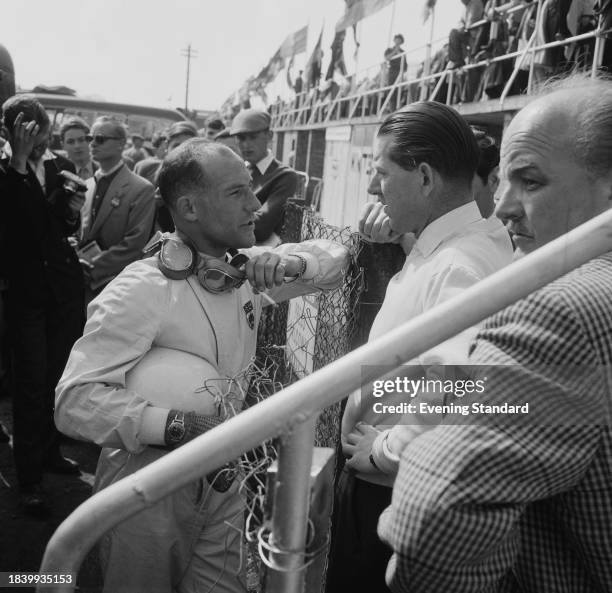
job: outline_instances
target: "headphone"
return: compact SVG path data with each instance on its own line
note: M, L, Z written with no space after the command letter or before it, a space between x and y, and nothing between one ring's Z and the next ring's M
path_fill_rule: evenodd
M232 248L226 253L230 260L199 254L192 245L172 236L163 234L158 232L147 245L144 250L145 254L150 254L158 251L158 265L161 272L167 277L174 280L184 280L194 273L203 288L209 292L217 294L229 292L242 286L246 278L243 268L249 258L245 255Z

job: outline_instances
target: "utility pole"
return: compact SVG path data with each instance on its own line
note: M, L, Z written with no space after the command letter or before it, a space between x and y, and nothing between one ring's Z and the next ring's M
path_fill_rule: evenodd
M188 44L187 48L181 51L181 55L187 59L186 81L185 100L185 111L189 110L188 109L189 86L190 78L190 62L192 58L197 58L197 50L192 50L191 45L192 44Z

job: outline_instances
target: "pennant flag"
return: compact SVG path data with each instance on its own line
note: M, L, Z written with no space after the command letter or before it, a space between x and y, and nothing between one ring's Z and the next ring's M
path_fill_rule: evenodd
M344 58L343 47L346 34L346 30L341 30L336 32L334 39L330 48L331 50L331 58L325 78L325 80L333 79L336 71L339 71L341 75L346 76L347 72Z
M422 17L423 15L423 24L426 23L430 16L432 15L435 8L436 2L438 0L426 0L423 10Z
M322 26L318 40L309 58L304 69L304 82L309 88L317 85L321 75L323 54L322 49L322 36L324 27Z
M361 20L377 12L393 2L395 0L345 0L346 6L345 13L341 18L336 25L336 31L342 31L356 24Z
M289 58L295 55L306 51L308 26L304 26L304 27L291 34L284 40L279 49L281 57L285 58Z
M280 52L280 47L266 65L254 79L264 84L271 82L278 74L284 66L285 61Z

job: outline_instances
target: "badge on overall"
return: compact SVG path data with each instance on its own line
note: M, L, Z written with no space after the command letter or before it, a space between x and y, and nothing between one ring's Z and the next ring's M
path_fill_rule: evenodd
M255 323L254 310L252 302L249 300L243 307L246 316L247 322L251 330L253 330Z

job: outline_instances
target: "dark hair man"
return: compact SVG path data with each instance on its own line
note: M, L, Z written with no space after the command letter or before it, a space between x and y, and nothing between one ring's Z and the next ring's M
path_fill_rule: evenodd
M99 168L91 159L87 137L91 129L82 118L74 116L62 123L59 133L62 146L66 153L67 157L75 166L77 174L84 180L90 179Z
M434 102L413 103L386 118L378 132L374 146L375 174L369 192L381 196L392 234L414 233L416 240L401 271L390 280L383 304L370 330L369 340L374 340L407 321L449 299L509 263L512 257L511 244L507 233L497 220L483 220L472 195L472 182L478 162L478 148L470 128L453 108ZM391 552L377 539L376 528L379 515L390 504L395 465L385 452L386 438L391 427L402 418L395 415L376 413L367 393L358 391L350 395L342 421L342 447L347 460L338 485L328 580L328 591L385 591L384 575ZM420 356L406 372L413 380L437 365L459 365L467 361L469 342L476 330L465 332ZM444 394L428 394L433 403L443 401ZM417 419L413 422L415 433L425 430Z
M276 300L338 286L348 255L343 247L325 240L283 245L272 252L258 249L245 252L251 257L240 271L227 262L228 249L251 248L255 242L254 217L260 206L252 191L250 176L243 160L225 146L195 138L168 153L158 177L160 191L175 220L176 234L164 240L160 255L131 264L91 303L84 336L75 346L57 391L56 419L60 428L73 437L96 441L103 449L96 477L96 488L103 488L164 455L166 449L178 447L231 416L229 403L238 411L242 408L249 367L255 352L257 330L266 291ZM246 592L241 564L241 524L244 506L239 497L237 480L221 486L220 471L183 489L108 532L101 545L105 582L103 591L165 593L172 590ZM153 396L158 386L150 380L147 387L134 386L129 379L154 355L194 361L209 369L192 383L190 401L183 382L189 366L164 364L168 390L162 390L163 401ZM207 379L217 379L217 385L230 385L233 395L223 393L221 400L200 388Z
M268 147L272 134L270 130L271 119L268 113L255 109L249 109L238 112L231 125L231 135L237 138L242 157L247 161L252 176L254 193L263 206L256 214L255 227L255 235L259 244L276 245L280 243L279 237L282 227L287 199L295 195L297 188L297 176L294 170L275 159Z
M474 420L464 426L441 425L403 448L391 508L380 519L379 534L396 552L387 572L388 583L395 592L466 591L612 591L612 481L612 439L610 411L612 352L612 255L609 251L488 319L471 347L470 364L487 366L487 388L478 400L486 404L529 404L529 414L520 421L493 416L484 423ZM516 256L520 258L610 208L612 197L612 85L610 81L575 77L557 84L518 113L504 133L501 150L501 178L496 215L505 221L517 247Z
M477 169L473 184L474 198L484 219L489 218L493 213L495 206L494 195L499 185L499 166L500 158L499 149L494 138L482 130L472 127L479 149L479 160Z
M388 71L387 84L390 85L394 83L402 70L402 60L405 60L404 51L402 45L404 42L404 38L402 34L396 34L393 39L393 46L385 51L384 56L387 61L388 59Z
M65 191L62 171L76 172L71 162L47 150L51 122L42 105L32 95L16 95L5 102L2 109L4 131L10 143L11 157L0 160L0 252L0 275L8 280L6 305L9 343L13 365L13 416L14 426L13 449L22 502L26 512L42 517L50 512L50 503L42 487L42 472L79 473L78 466L61 455L58 434L53 423L53 393L74 342L81 333L83 325L83 277L77 256L67 240L80 226L79 212L83 202L83 194Z

